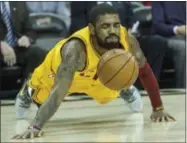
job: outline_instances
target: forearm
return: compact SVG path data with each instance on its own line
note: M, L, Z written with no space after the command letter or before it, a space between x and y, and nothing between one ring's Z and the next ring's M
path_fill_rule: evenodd
M40 128L42 128L45 123L53 116L59 107L60 105L60 103L57 103L57 96L58 98L57 94L50 95L51 98L48 99L39 109L34 120L33 121L32 125L35 125L39 127Z
M160 97L159 86L157 81L153 73L151 68L147 62L145 57L141 49L140 48L138 41L131 35L129 35L129 41L131 48L131 53L135 56L137 61L138 61L139 65L139 76L140 80L144 87L147 91L150 98L153 109L153 110L157 110L158 108L162 108L162 102Z
M159 87L158 83L153 73L151 68L147 62L145 62L145 64L140 68L139 73L139 77L141 82L145 89L148 93L151 103L153 110L162 110L163 108L163 106L160 94Z
M38 127L42 128L45 123L53 116L59 107L65 96L67 94L73 80L75 72L79 69L79 67L80 63L78 63L80 55L80 53L85 52L81 48L82 45L80 45L79 41L73 40L75 41L71 41L64 46L61 51L62 59L63 62L60 65L57 71L57 73L55 79L55 83L52 91L49 97L46 102L42 105L38 111L36 116L33 122L33 125L35 125ZM85 63L84 59L82 62Z
M73 73L70 71L66 71L64 74L62 73L64 76L65 77L58 82L57 80L57 84L54 87L49 97L45 103L40 107L35 118L33 122L33 125L35 125L41 128L42 128L45 123L53 116L59 107L65 96L68 91L71 84L71 82L73 78Z

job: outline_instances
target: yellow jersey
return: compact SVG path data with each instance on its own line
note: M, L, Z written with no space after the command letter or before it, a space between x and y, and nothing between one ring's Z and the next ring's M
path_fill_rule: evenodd
M87 60L86 67L83 71L77 72L75 74L70 88L67 94L68 95L72 93L84 93L91 97L97 101L102 104L109 102L109 101L118 97L119 93L118 91L114 91L104 86L98 79L93 79L96 74L97 69L97 65L99 61L99 56L94 49L93 45L92 45L90 37L91 37L90 32L88 27L86 27L78 31L69 37L58 42L47 55L45 59L41 65L35 69L30 80L29 81L29 86L34 89L36 91L33 96L33 100L38 103L40 104L44 103L50 94L51 91L53 87L54 81L57 71L58 67L62 61L61 54L61 49L66 42L72 38L77 38L79 39L85 44L86 48ZM129 51L129 44L127 38L127 34L128 34L125 28L121 26L120 29L120 43L125 50Z

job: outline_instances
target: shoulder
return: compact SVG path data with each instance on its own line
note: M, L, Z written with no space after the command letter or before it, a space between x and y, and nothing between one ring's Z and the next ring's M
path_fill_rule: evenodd
M78 70L82 69L82 64L80 63L85 63L84 57L83 59L82 56L83 58L86 54L85 55L84 44L81 40L74 39L72 39L66 43L65 44L62 48L61 51L62 62L60 63L64 66L62 67L74 68L74 70Z
M81 40L77 38L73 38L73 39L68 40L63 46L61 51L64 52L68 52L75 51L79 52L84 50L85 49L85 45Z
M73 38L69 40L65 43L65 45L63 46L67 47L65 46L69 46L73 48L74 47L80 48L83 47L81 48L85 47L84 43L81 39L75 38Z

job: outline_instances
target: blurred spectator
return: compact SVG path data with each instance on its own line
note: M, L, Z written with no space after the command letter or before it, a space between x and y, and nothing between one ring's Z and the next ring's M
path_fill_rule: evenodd
M29 2L30 1L26 2L28 9L30 13L52 13L57 15L62 19L63 19L65 23L68 30L69 30L71 20L70 22L70 8L69 3L71 2L56 2L58 1L50 2L41 2L37 1L36 3L35 1Z
M186 24L186 2L152 2L152 7L153 27L153 32L156 34L162 35L168 39L168 49L166 54L169 58L173 59L175 67L176 73L176 87L179 88L184 88L185 86L185 77L186 71L185 64L186 46L185 48Z
M6 66L12 66L16 64L25 68L24 72L26 77L30 72L31 72L42 62L45 56L46 52L37 47L33 47L32 45L35 41L37 36L34 32L33 33L29 27L30 26L28 22L28 11L26 7L25 2L16 2L10 1L12 2L0 2L1 13L0 14L0 50L1 50L0 54L2 54L0 57L0 63L3 67Z
M165 54L165 48L167 45L167 44L166 40L159 36L155 36L151 35L149 36L141 36L137 38L143 51L148 61L152 67L154 73L157 79L159 79L161 69L162 65L163 58ZM80 2L72 1L71 6L71 24L71 33L72 33L82 28L88 24L88 15L91 8L97 4L99 4L102 2ZM133 13L131 5L129 2L107 2L107 4L113 5L117 10L119 12L121 23L124 26L128 29L131 29L134 23L136 22L133 16Z
M99 2L93 1L86 2L80 1L75 1L71 2L71 24L70 33L72 33L86 26L87 26L88 22L89 13L93 7L97 4L101 4L103 2L97 1ZM119 13L120 18L122 25L126 27L127 29L131 27L133 25L134 19L133 21L132 11L129 11L129 5L123 2L106 2L107 4L112 5L117 8L117 9ZM77 6L78 5L80 6Z
M143 5L146 6L151 6L152 4L152 2L150 1L142 1Z

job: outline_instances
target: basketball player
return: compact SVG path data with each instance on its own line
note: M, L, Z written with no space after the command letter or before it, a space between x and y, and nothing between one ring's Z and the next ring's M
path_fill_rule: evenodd
M31 101L35 102L39 107L36 116L31 125L24 133L13 137L17 139L36 137L38 136L45 123L54 115L66 95L77 92L83 93L83 92L90 96L99 103L104 104L116 98L120 95L124 100L128 102L134 111L140 111L142 108L142 102L139 94L133 86L127 91L123 90L119 92L110 90L100 83L95 77L96 73L96 69L100 56L104 54L108 50L115 48L120 48L131 52L136 58L140 66L139 73L139 77L148 93L152 104L153 110L151 117L152 121L163 121L176 120L166 112L165 113L159 93L159 87L151 69L138 45L137 41L133 37L129 36L125 28L120 25L120 21L118 13L110 6L106 4L102 4L93 8L90 14L90 20L88 26L78 31L68 38L61 41L50 51L41 65L37 67L29 80L24 85L18 95L16 101L16 109L17 117L19 118L23 117L24 110L30 106Z

